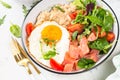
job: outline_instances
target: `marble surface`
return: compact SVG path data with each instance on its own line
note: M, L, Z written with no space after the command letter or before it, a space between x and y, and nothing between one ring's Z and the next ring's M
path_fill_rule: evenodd
M31 2L29 3L27 3L21 0L3 0L8 3L13 6L12 7L11 9L7 9L0 4L0 17L4 16L5 14L7 15L5 20L4 24L0 26L0 80L31 80L30 76L28 75L26 71L23 67L19 67L16 63L14 59L10 50L10 46L9 45L11 37L9 30L11 23L18 24L20 26L21 26L24 19L24 14L22 12L22 6L23 4L27 6L27 8L30 8ZM115 55L119 54L120 50L120 40L119 38L118 43L114 51L110 57L102 64L98 67L97 68L90 71L93 74L89 75L86 73L82 75L88 75L85 77L88 77L89 80L105 80L107 77L108 76L115 71L115 67L113 65L112 60ZM68 80L73 80L78 79L76 80L81 80L79 75L74 75L77 77L72 77L72 75L67 76L65 75L56 75L58 74L53 75L49 74L40 68L41 72L42 70L42 75L37 75L33 69L34 74L33 75L35 78L35 80L67 80L68 76L69 77L71 78ZM115 12L118 18L118 19L120 23L120 0L105 0L113 9ZM41 79L41 77L44 77L44 79ZM37 64L36 66L38 67ZM20 39L19 40L20 42ZM86 80L87 78L85 79Z

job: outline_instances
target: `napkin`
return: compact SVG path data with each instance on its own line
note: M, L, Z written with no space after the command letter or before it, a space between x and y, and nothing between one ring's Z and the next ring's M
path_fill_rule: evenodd
M113 61L113 63L116 69L116 71L107 77L106 80L120 80L120 53L119 55L115 56L112 61Z

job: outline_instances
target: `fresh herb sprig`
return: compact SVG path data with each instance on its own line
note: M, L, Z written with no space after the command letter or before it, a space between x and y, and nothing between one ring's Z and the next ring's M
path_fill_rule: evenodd
M24 5L22 5L22 9L25 16L27 15L28 11L27 7Z
M6 16L5 14L0 20L0 26L4 23Z
M9 4L1 0L0 1L0 3L5 7L9 9L13 7Z
M44 52L44 50L42 48L43 44L42 46L42 41L40 41L40 50L42 53L43 59L48 60L55 56L57 54L55 46L55 41L54 40L50 40L46 38L42 40L46 43L46 46L50 45L48 44L51 43L51 47L52 46L50 50L46 52Z

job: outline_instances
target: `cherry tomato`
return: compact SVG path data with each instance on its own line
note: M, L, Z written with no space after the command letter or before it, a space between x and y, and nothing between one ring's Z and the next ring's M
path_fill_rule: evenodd
M106 36L107 41L111 42L114 41L115 37L115 34L112 32L108 32L107 37Z
M26 32L29 37L34 28L34 25L32 23L28 23L26 26Z

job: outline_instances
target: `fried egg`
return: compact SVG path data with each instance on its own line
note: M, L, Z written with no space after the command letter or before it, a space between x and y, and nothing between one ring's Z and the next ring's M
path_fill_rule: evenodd
M35 57L36 57L36 59L43 63L45 65L50 66L49 61L50 60L45 60L41 57L43 57L43 52L42 54L41 49L45 52L51 50L51 46L50 45L48 46L47 47L46 43L42 40L46 38L52 40L56 41L55 46L56 52L58 53L60 53L53 57L53 59L54 59L59 63L61 64L63 62L65 54L69 49L69 42L70 44L69 36L70 38L69 32L66 30L67 29L61 26L57 23L53 21L47 21L45 22L44 22L40 25L35 28L31 33L31 34L28 39L29 45L29 50L31 54ZM42 46L39 44L42 43Z

